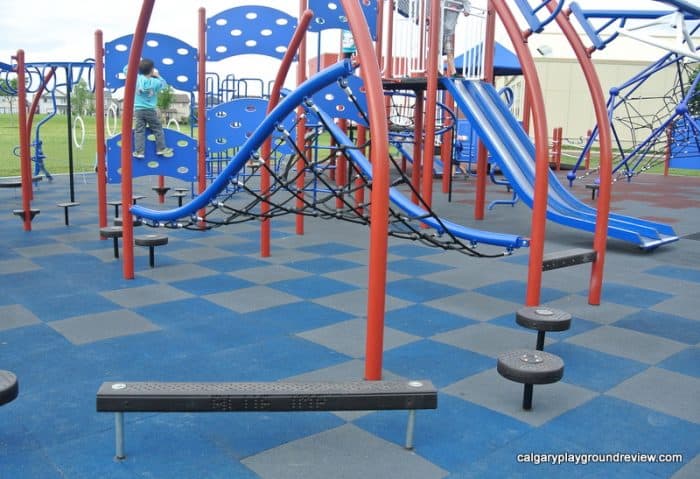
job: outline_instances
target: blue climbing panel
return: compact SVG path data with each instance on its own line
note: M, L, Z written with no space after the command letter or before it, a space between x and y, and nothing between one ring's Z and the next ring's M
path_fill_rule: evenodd
M357 108L340 84L336 82L321 90L313 95L312 99L315 104L328 115L334 118L345 119L354 121L363 126L368 126L367 122L360 114ZM352 91L362 111L367 113L367 102L365 90L362 79L354 74L341 81L347 81L347 85ZM315 122L318 120L312 117L311 122Z
M235 55L252 54L266 55L275 58L282 59L298 23L297 19L282 11L267 6L246 6L236 7L223 11L207 20L207 61L218 61Z
M174 150L172 156L156 156L155 142L153 135L148 132L146 142L144 159L132 158L132 177L159 175L172 177L188 182L197 180L197 140L175 130L164 129L166 144ZM108 183L113 184L121 183L121 134L107 140L107 175Z
M190 92L197 90L197 50L186 42L170 36L156 33L147 33L141 57L153 60L156 68L169 85L178 90ZM129 53L133 39L133 35L126 35L105 44L105 86L112 89L123 87L125 83L124 67L128 64Z
M340 0L309 0L308 6L314 13L314 17L309 27L309 31L318 32L330 29L349 29L349 24ZM377 19L378 11L377 0L364 0L358 3L360 3L369 27L371 37L375 42L377 39Z
M207 145L209 153L217 153L242 146L267 116L268 100L256 98L240 98L217 106L207 111ZM284 154L291 154L294 150L285 140L281 132L276 130L273 134L273 149ZM285 120L282 125L295 139L295 115L291 114Z
M672 168L695 169L700 169L700 137L694 128L690 126L689 121L685 118L681 117L674 122L672 133L671 158L669 166ZM700 125L700 118L695 119L696 124Z

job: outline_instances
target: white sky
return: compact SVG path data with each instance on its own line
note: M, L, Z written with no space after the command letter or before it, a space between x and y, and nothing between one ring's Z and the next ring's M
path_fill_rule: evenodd
M27 61L79 61L93 56L94 33L97 28L103 30L105 41L133 32L142 0L24 0L14 1L4 0L0 17L0 30L2 37L0 44L0 61L10 64L10 58L20 47L26 51ZM298 0L160 0L156 2L149 30L174 36L196 46L198 7L206 7L208 17L232 7L250 4L266 5L297 14ZM664 4L649 0L578 0L584 8L657 9L667 9ZM274 75L277 60L272 60L266 64L264 60L249 56L247 61L236 63L234 73L238 76L260 76L271 79ZM552 42L544 36L536 40L536 35L531 42Z

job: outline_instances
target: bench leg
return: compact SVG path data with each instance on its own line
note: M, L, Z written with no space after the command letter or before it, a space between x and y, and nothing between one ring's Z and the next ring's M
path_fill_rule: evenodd
M116 237L113 238L114 252L114 257L118 259L119 257L119 255L118 238Z
M533 390L533 385L531 384L525 384L524 387L523 401L523 405L522 406L524 410L531 410L532 406Z
M119 218L119 209L120 205L116 204L118 205L114 205L115 211L115 218Z
M154 246L149 246L149 264L151 268L154 268Z
M408 410L408 417L406 433L405 446L406 449L411 450L413 449L413 445L415 424L416 414L416 410Z
M69 226L69 216L68 207L64 207L64 212L65 226Z
M126 458L124 451L124 423L123 412L115 412L115 445L116 443L115 458L118 460L122 460Z
M538 331L536 347L536 350L543 351L545 339L545 331Z

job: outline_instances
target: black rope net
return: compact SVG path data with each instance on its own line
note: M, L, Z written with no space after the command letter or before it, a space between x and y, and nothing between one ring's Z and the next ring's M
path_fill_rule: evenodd
M203 215L179 220L175 223L152 225L197 230L208 229L295 214L324 219L334 219L368 226L371 222L371 197L372 181L349 159L348 150L371 151L371 141L359 145L356 140L348 144L347 139L330 137L328 125L311 100L305 104L306 113L297 117L292 129L278 124L279 139L273 142L270 155L263 158L258 150L248 163L254 174L238 175L231 177L225 192L209 204ZM391 203L389 214L389 235L418 242L430 246L478 257L501 257L512 252L508 250L491 253L477 251L477 244L457 238L411 185L411 180L402 169L399 160L390 154L392 169L392 185L417 199L417 204L427 212L421 217L410 216ZM300 121L306 121L306 134L302 145L298 145L292 133ZM270 175L270 189L265 193L260 190L260 172L265 169ZM439 229L427 228L421 221L430 217ZM345 89L353 103L362 111L350 88L345 85ZM342 169L338 168L339 162L347 162L346 174L341 178ZM282 154L282 145L292 148L293 154ZM270 206L264 214L261 206L265 201Z

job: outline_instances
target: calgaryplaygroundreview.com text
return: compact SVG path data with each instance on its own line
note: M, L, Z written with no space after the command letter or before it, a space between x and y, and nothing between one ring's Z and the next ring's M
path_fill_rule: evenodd
M556 465L567 464L584 465L592 463L683 463L683 455L678 453L662 453L658 454L644 453L541 453L529 452L531 453L518 454L515 460L519 463L530 463L536 465L547 464Z

